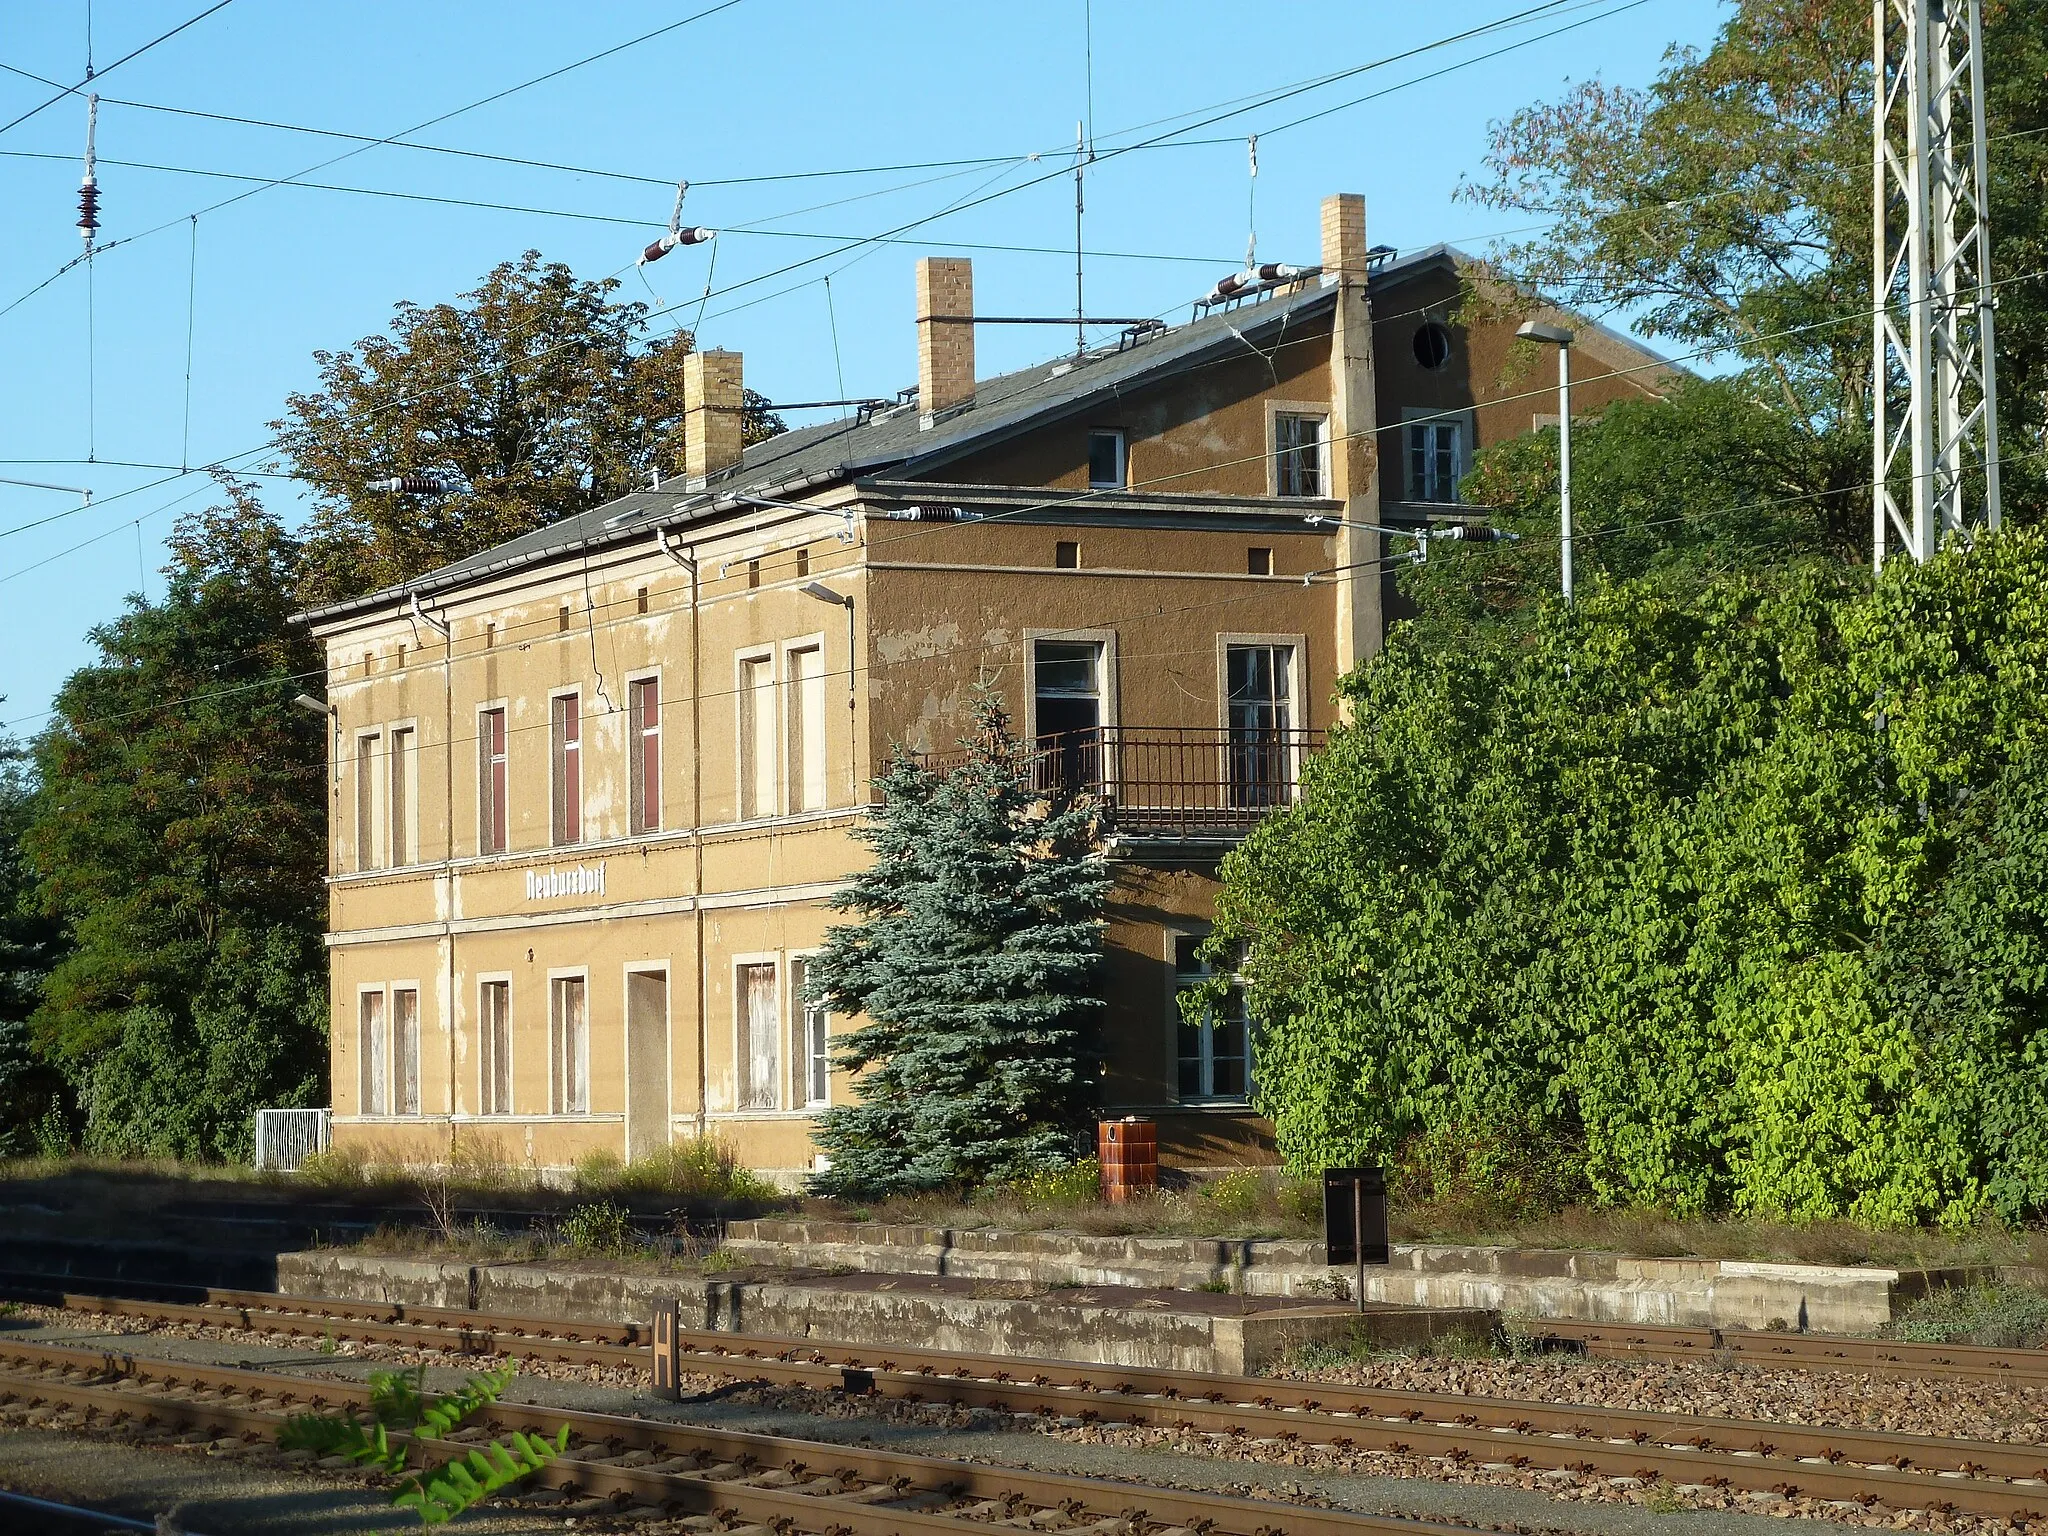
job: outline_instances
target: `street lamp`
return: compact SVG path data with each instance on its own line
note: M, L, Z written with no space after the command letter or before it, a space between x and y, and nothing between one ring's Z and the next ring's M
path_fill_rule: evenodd
M1553 344L1558 347L1559 375L1561 541L1562 596L1568 606L1573 600L1573 527L1570 470L1570 424L1571 420L1569 355L1575 332L1567 328L1533 320L1520 325L1516 334L1518 338Z

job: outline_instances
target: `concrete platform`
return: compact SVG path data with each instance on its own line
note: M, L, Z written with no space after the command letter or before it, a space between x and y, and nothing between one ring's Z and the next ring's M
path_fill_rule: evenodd
M280 1255L277 1286L291 1295L460 1308L538 1317L616 1321L645 1320L661 1295L679 1296L687 1324L707 1329L880 1346L945 1349L1013 1357L1251 1375L1306 1343L1416 1347L1438 1337L1489 1337L1498 1321L1483 1309L1423 1309L1373 1305L1363 1312L1327 1301L1096 1285L1046 1288L949 1276L793 1271L709 1276L625 1273L596 1265L442 1263L333 1250Z
M1366 1300L1409 1307L1479 1310L1526 1317L1852 1333L1873 1331L1932 1288L1990 1278L1990 1270L1917 1270L1641 1257L1613 1253L1396 1243L1390 1264L1366 1270ZM730 1223L724 1248L754 1262L1021 1282L1191 1288L1218 1283L1247 1296L1350 1298L1353 1271L1328 1267L1322 1243L1302 1240L1199 1239L767 1219Z

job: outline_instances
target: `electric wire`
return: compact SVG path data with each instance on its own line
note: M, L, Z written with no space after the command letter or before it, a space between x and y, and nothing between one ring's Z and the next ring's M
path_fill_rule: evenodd
M118 68L225 8L233 0L218 0L213 5L118 59L95 74L89 62L87 77L77 85L59 88L56 94L35 107L0 126L0 134L4 134L79 91L84 86Z

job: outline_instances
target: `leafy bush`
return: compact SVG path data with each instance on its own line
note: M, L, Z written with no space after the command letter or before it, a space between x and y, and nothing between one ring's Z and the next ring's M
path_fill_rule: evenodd
M332 1190L360 1188L367 1181L368 1159L365 1150L354 1146L341 1146L311 1153L302 1160L296 1176L305 1183L317 1188Z
M1352 719L1306 767L1300 802L1265 821L1225 863L1212 954L1239 948L1260 1049L1257 1095L1292 1169L1371 1161L1395 1166L1407 1192L1485 1217L1577 1203L1901 1226L1928 1220L1966 1228L1986 1209L2017 1222L2048 1208L2048 708L2048 534L2010 525L1923 563L1892 561L1879 580L1828 563L1590 584L1569 611L1552 601L1533 611L1527 633L1430 648L1404 630L1344 683Z
M2038 1290L2000 1284L1938 1289L1918 1300L1885 1330L1893 1337L1922 1342L1967 1344L1998 1348L2038 1348L2048 1344L2048 1295Z
M575 1251L598 1256L623 1257L633 1244L634 1235L629 1212L621 1205L609 1199L577 1205L570 1210L561 1223L561 1239Z
M1035 1209L1069 1209L1091 1203L1101 1198L1101 1169L1098 1159L1086 1158L1064 1165L1038 1170L1023 1178L996 1187L993 1198L1009 1198Z

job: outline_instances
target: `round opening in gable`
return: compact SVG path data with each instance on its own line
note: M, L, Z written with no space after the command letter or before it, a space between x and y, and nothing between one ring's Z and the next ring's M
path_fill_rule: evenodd
M1450 332L1443 324L1432 320L1418 327L1413 338L1413 351L1418 363L1426 369L1434 370L1443 367L1450 358L1452 345Z

